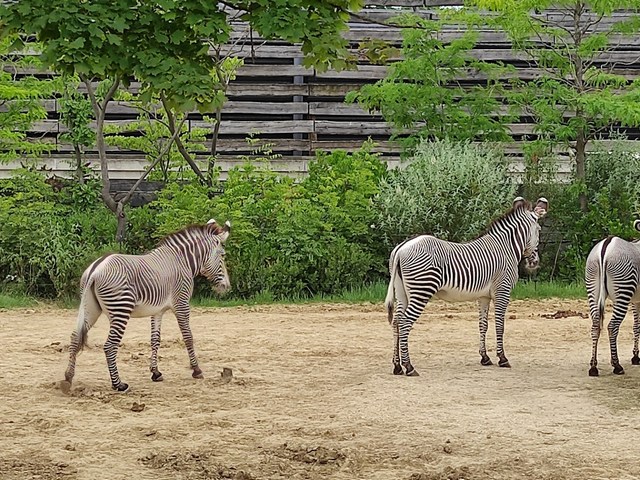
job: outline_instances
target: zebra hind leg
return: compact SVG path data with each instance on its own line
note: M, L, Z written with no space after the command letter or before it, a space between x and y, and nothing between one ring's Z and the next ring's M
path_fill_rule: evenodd
M151 316L151 349L150 370L152 374L151 379L155 382L163 381L163 375L158 369L158 351L161 341L161 328L162 314Z
M634 319L633 330L634 337L633 352L633 356L631 360L632 365L640 365L639 347L640 331L640 303L636 303L632 305Z
M487 353L486 348L486 336L488 328L488 312L490 303L490 299L483 298L478 301L479 311L479 325L480 341L479 352L481 356L481 365L486 366L491 366L493 363Z
M613 368L613 373L617 375L621 375L625 373L623 367L620 365L617 350L617 338L622 321L627 313L629 298L619 296L614 303L613 308L613 315L608 325L608 329L611 355L611 364Z
M121 381L117 367L116 359L118 351L129 317L129 313L122 312L114 313L110 313L110 330L106 341L104 345L104 350L113 390L124 393L129 390L129 385Z
M399 333L398 318L402 315L404 311L404 307L401 303L397 302L393 318L391 322L391 325L393 333L394 348L393 355L393 375L403 375L404 373L400 360L399 347Z
M414 297L409 300L407 307L403 316L398 319L398 340L400 353L401 363L405 370L405 376L419 376L418 372L414 368L410 361L408 346L408 337L414 323L418 319L432 295L428 295L428 298L420 298L419 300Z

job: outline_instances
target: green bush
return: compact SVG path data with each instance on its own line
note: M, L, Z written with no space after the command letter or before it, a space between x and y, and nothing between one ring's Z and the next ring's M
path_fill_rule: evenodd
M430 234L443 239L460 242L474 238L486 227L491 219L504 212L510 205L516 195L516 186L508 174L508 163L499 151L485 146L445 141L422 141L417 147L409 164L392 172L382 183L380 192L375 199L378 215L376 226L378 230L392 245L409 236L417 234Z
M606 150L600 147L588 155L586 161L586 183L582 184L574 182L556 189L556 194L551 196L548 222L555 235L554 243L556 247L541 273L544 278L550 277L568 281L583 281L586 258L593 245L610 234L629 239L637 238L637 233L632 226L640 206L640 151L631 149L628 143L615 143ZM584 191L588 195L588 212L582 212L579 207L579 194Z
M68 296L76 293L79 276L88 263L106 250L115 249L109 242L115 230L115 218L99 201L99 183L91 180L86 184L70 183L54 190L41 172L24 169L15 172L13 178L0 180L0 223L4 226L0 231L0 277L4 282L4 288L23 293L45 297Z
M385 164L366 147L352 154L340 151L320 155L309 165L309 175L298 182L289 177L278 175L260 163L251 163L230 171L222 195L210 198L206 188L194 185L189 187L169 185L160 192L157 200L132 216L133 221L155 218L157 223L152 236L156 238L188 223L205 221L212 217L220 221L231 220L232 233L226 248L234 295L244 297L265 293L272 298L303 297L321 293L334 293L378 278L385 265L386 251L372 234L370 226L376 218L371 199L378 193L378 185L386 170Z

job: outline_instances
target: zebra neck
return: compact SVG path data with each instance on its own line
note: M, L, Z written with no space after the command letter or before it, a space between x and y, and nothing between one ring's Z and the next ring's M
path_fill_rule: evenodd
M516 263L521 260L524 250L524 239L522 234L516 230L511 231L505 230L499 230L495 231L491 231L484 236L479 238L478 240L485 238L485 241L489 241L485 237L491 237L498 244L498 248L504 253L507 253L509 257L513 258Z
M200 242L189 245L179 244L169 244L161 246L153 251L159 257L166 262L166 266L173 265L179 269L188 271L194 279L199 274L203 265L205 257L205 246Z

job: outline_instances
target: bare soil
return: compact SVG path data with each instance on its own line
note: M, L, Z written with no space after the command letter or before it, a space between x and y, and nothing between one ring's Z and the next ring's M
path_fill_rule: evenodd
M131 320L119 354L119 371L132 390L124 395L111 390L101 344L106 337L107 323L103 316L90 334L91 347L79 356L76 377L69 395L58 388L66 366L68 341L77 312L47 308L0 312L0 479L31 479L353 479L450 480L473 479L631 479L640 478L640 367L631 366L632 319L624 321L619 344L626 376L613 376L609 367L607 334L601 340L600 378L587 376L591 341L586 301L516 301L510 306L506 328L506 352L513 368L483 367L479 364L476 305L432 303L411 333L412 360L421 377L392 376L392 337L382 305L316 305L199 309L193 312L192 327L205 380L192 380L179 330L170 315L164 320L160 365L166 381L153 384L148 370L149 320ZM220 376L223 368L232 368L233 378ZM492 329L488 345L495 344Z

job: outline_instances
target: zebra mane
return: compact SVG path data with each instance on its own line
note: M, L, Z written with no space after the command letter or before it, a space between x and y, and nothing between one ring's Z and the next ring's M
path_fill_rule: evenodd
M477 238L484 236L490 233L498 226L502 224L505 220L514 216L519 212L522 211L532 210L532 204L528 201L525 200L523 205L522 203L511 207L508 211L491 221L487 227L483 230Z
M219 225L210 223L202 225L196 224L189 225L175 232L168 234L159 241L158 246L173 244L173 241L178 240L184 237L189 237L193 234L199 235L210 234L217 235L223 232L223 228Z

